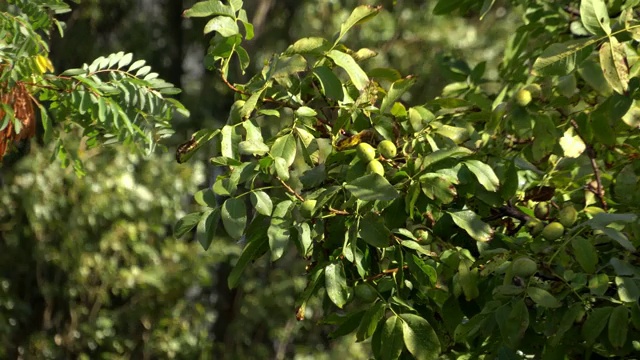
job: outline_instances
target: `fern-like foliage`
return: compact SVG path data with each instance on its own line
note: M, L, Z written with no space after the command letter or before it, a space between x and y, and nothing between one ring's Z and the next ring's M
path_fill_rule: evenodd
M71 159L78 173L82 173L82 168L75 151L66 148L63 141L62 131L67 132L79 126L88 140L84 142L88 148L117 142L131 145L135 149L148 153L154 149L160 140L172 134L170 121L176 112L188 117L188 112L181 103L165 96L177 94L181 91L159 77L143 60L134 60L133 54L120 52L100 57L91 63L56 75L48 56L47 36L54 25L61 30L63 26L54 18L55 14L68 11L68 5L58 0L19 1L14 0L8 5L9 11L0 13L0 91L8 94L17 86L28 89L30 100L38 110L45 141L58 140L58 145L56 153L65 166ZM15 118L14 103L0 104L0 133L11 123L13 129L20 129L24 119ZM13 137L5 136L5 143Z

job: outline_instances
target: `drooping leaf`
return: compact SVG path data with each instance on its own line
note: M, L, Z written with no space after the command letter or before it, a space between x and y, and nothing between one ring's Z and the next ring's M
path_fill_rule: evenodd
M369 82L368 76L349 54L336 50L331 50L326 55L334 61L336 65L344 69L347 73L352 82L357 89L361 91L365 89Z
M594 309L588 316L585 322L583 323L581 332L582 336L589 345L593 344L600 335L606 326L612 311L612 307L607 306Z
M404 345L403 338L403 321L397 316L394 315L388 318L387 318L382 328L379 347L380 351L380 359L385 360L394 360L398 359L402 351Z
M325 285L327 292L327 294L333 303L341 309L346 303L349 295L349 291L346 280L344 269L342 262L338 262L336 263L331 263L325 267Z
M467 168L475 175L481 185L488 191L494 192L498 190L499 180L492 168L489 165L477 160L468 160L464 162L464 163Z
M366 5L362 5L355 8L352 12L348 18L341 26L340 32L337 38L335 43L337 44L351 28L357 25L367 21L377 15L381 8L382 7L375 7Z
M363 341L371 337L376 330L380 322L383 318L385 313L386 307L384 303L380 301L373 304L365 313L358 328L356 336L357 341Z
M240 239L244 233L247 220L247 215L245 203L242 199L234 198L229 198L222 204L221 216L224 227L228 234L234 239Z
M610 37L609 42L605 42L599 49L600 61L605 78L612 88L619 94L624 95L628 88L629 80L629 70L627 63L625 49L624 45L618 42L618 40L614 37Z
M580 18L585 29L595 35L607 35L611 34L610 20L606 4L604 0L582 0L580 3Z
M196 237L199 243L200 243L204 250L208 250L210 246L217 231L218 223L220 219L220 212L219 208L215 208L204 212L199 223L197 227Z
M411 76L397 81L392 84L387 94L382 101L380 108L380 113L386 113L391 107L410 87L414 85L417 79Z
M406 313L400 315L402 322L402 332L405 346L414 357L414 358L424 360L434 360L438 359L441 351L441 345L437 335L432 326L423 318L413 314Z
M625 344L627 337L629 322L629 311L625 305L619 305L612 310L609 320L608 327L608 336L609 340L614 347L619 348Z
M573 249L573 253L581 267L588 273L593 273L596 271L596 267L598 263L598 254L596 249L591 240L579 236L572 239L571 244Z
M252 221L247 230L247 243L245 247L229 275L227 280L229 288L234 288L237 286L241 276L245 269L256 259L264 254L268 250L269 246L267 231L266 231L268 222L266 222L266 218L258 216Z
M276 139L271 148L271 155L274 157L278 157L284 159L287 167L292 165L296 155L296 141L294 135L290 133Z
M176 224L174 228L174 237L179 238L194 228L199 222L202 216L203 212L195 212L187 215L180 219Z
M553 44L544 50L534 63L533 69L541 74L550 75L566 75L572 72L591 52L591 46L596 43L599 39L585 38L583 39L573 40L563 43Z
M258 213L266 216L270 216L273 208L273 205L271 199L268 194L261 190L257 190L252 192L250 196L252 204Z
M492 239L494 231L487 223L483 222L477 214L470 210L461 210L463 211L449 212L449 214L455 223L467 232L471 237L477 241L486 242Z

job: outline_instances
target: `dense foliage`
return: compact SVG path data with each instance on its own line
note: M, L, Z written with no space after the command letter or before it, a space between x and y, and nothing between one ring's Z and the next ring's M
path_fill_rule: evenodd
M428 10L409 1L357 7L351 12L328 5L301 7L309 26L293 29L304 36L269 57L247 41L262 34L255 31L240 0L198 2L182 14L186 18L203 18L204 31L210 39L204 62L236 96L223 127L200 129L176 151L178 163L188 162L198 150L216 148L210 162L223 171L211 186L196 193L195 200L201 209L182 218L174 228L177 237L192 233L202 246L217 255L222 249L237 249L225 236L245 246L228 278L228 286L250 291L255 284L249 275L267 259L282 264L297 256L307 261L306 288L294 280L284 292L298 291L295 304L277 287L245 309L245 325L269 317L269 310L256 311L260 304L279 299L303 324L322 319L335 338L352 333L358 341L370 340L372 353L377 359L459 357L580 359L592 356L623 357L640 352L640 277L638 204L639 144L638 42L640 38L637 0L527 1L497 1L441 0ZM65 140L57 124L82 127L90 145L122 141L149 148L170 132L168 120L182 105L163 96L177 90L121 51L54 76L42 35L58 24L53 15L69 9L62 1L11 1L10 12L1 14L5 41L0 44L0 85L4 94L12 94L1 109L4 145L23 139L38 113L45 132L43 139ZM434 66L408 48L425 42L421 27L435 15L496 21L493 32L514 27L505 45L485 36L476 47L486 46L487 54L468 53L470 39L453 30L439 38L459 42L459 53L438 55L440 94L434 98L428 80L398 71ZM160 339L150 356L202 354L193 346L207 318L199 318L175 339L180 349L164 349ZM59 337L42 342L21 341L37 351L82 353L84 344L70 340L76 333L61 331ZM88 327L85 334L107 334L100 351L141 351L124 330L112 331ZM144 285L163 293L155 271L132 282L111 282L112 293L125 284L135 284L121 291L145 297ZM191 279L208 278L184 257L179 273L164 275L184 280L191 265ZM65 267L51 254L65 254L64 247L42 251L48 266ZM305 28L318 29L318 23L335 25L334 37L307 33ZM103 245L137 243L135 231ZM250 354L250 347L236 347L219 338L231 354ZM102 315L114 324L122 324L108 307ZM101 275L106 283L117 272L117 259L115 266ZM24 206L40 216L51 216L39 206ZM153 209L174 208L157 197ZM522 15L519 22L499 14L507 11ZM60 144L55 152L64 161L68 154ZM178 294L194 281L175 284ZM51 341L78 348L52 348ZM92 314L86 304L73 311ZM103 258L98 252L77 257ZM28 192L17 186L11 196ZM159 226L145 222L144 232ZM133 304L130 310L138 316L141 310ZM403 21L404 33L393 31ZM502 61L493 61L501 47ZM133 274L134 264L121 273ZM288 272L278 268L281 281ZM287 324L285 339L294 327ZM13 305L18 295L7 295ZM76 162L77 173L86 171Z
M365 64L376 52L367 48L348 49L343 40L384 9L370 6L356 7L331 39L308 36L265 61L264 67L247 82L232 84L228 79L230 64L237 61L241 70L248 68L249 55L242 45L254 35L240 1L197 3L183 14L188 17L208 17L204 32L213 33L206 61L237 94L225 127L200 131L177 151L181 162L206 142L216 138L220 153L210 161L227 169L212 186L197 193L195 199L204 209L186 216L175 226L178 237L195 227L199 241L207 249L219 228L247 244L228 280L232 288L242 281L241 271L266 252L273 262L292 250L308 260L308 284L297 304L297 319L304 320L308 300L318 295L326 297L325 307L344 309L324 319L335 326L334 337L356 332L358 341L370 338L375 358L390 359L410 354L421 359L463 355L516 357L523 353L550 358L582 358L592 353L621 356L640 351L640 328L637 200L638 115L637 42L640 28L634 8L636 1L613 2L586 0L579 2L512 2L526 7L521 23L506 45L498 77L486 77L486 63L470 64L463 58L450 62L451 81L436 99L424 99L409 107L402 100L416 80L389 68L368 68ZM436 14L477 12L480 17L488 13L495 2L439 1L434 10Z

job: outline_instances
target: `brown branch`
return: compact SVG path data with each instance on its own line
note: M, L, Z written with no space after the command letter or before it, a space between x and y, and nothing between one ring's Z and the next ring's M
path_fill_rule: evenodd
M591 165L596 179L597 186L594 192L598 198L604 210L607 210L607 205L606 201L604 197L604 192L601 177L600 170L597 164L596 157L596 152L592 145L586 142L584 138L580 133L578 124L575 120L571 119L570 122L571 125L575 130L580 139L585 143L586 147L585 151L590 160Z
M392 268L394 269L389 269L385 270L378 274L372 276L365 279L365 281L372 281L378 279L382 277L390 274L394 274L398 272L399 268ZM406 265L401 268L403 269L408 269L408 266Z
M350 215L350 213L344 210L332 209L334 208L329 207L329 212L333 214L340 215Z
M278 176L277 178L281 184L288 192L296 197L299 201L303 202L306 200L292 188L285 182L280 178Z

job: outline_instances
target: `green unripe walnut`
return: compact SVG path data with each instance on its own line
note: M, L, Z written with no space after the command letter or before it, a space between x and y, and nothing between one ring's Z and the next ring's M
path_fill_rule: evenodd
M527 278L531 276L536 273L538 268L536 262L531 259L527 257L521 257L517 259L512 263L513 274L518 277Z
M384 176L385 171L383 166L379 161L374 159L370 161L367 165L367 173L375 173L379 175Z
M558 215L558 221L565 227L569 227L573 225L577 220L578 216L578 213L576 209L571 205L569 205L560 210L560 211Z
M536 219L532 219L528 221L526 225L529 230L529 231L532 236L536 236L540 234L543 230L545 226L544 227L544 223Z
M374 301L377 297L377 294L375 290L371 285L363 283L356 285L355 290L355 297L365 302L370 302Z
M366 143L361 143L357 146L356 150L358 158L360 158L363 162L368 163L375 158L375 150L370 144Z
M535 83L531 84L530 84L524 87L524 89L530 92L533 98L538 98L540 97L542 93L542 89L540 85Z
M317 200L311 199L307 199L301 204L300 211L302 216L306 218L311 218L313 215L315 207L317 203Z
M387 159L391 159L395 157L397 153L397 149L395 145L392 141L388 140L383 140L383 141L379 143L377 149L380 154L385 158Z
M515 97L517 104L524 107L528 105L532 100L532 95L530 91L526 89L521 89L516 93Z
M549 204L545 202L539 202L535 207L534 212L535 216L539 219L546 219L548 216L550 211L549 208Z
M562 237L562 236L564 232L564 227L561 223L557 222L553 222L545 226L545 227L542 232L542 237L547 240L552 241L556 240Z
M423 229L419 229L415 231L415 235L416 237L418 242L421 243L426 244L431 243L432 239L429 236L429 232Z

